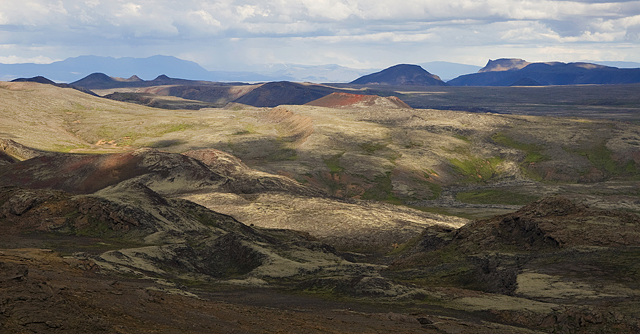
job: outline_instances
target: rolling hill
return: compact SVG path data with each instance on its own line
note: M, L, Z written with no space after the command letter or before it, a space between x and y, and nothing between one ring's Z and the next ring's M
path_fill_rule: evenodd
M631 333L640 331L639 252L640 127L637 123L585 118L542 117L408 108L398 98L353 94L375 91L367 87L347 87L343 93L321 85L282 83L242 86L253 104L271 104L273 94L295 101L321 96L305 105L258 107L235 103L217 109L165 110L96 97L67 88L28 82L0 82L0 249L0 332L76 332L109 333L128 331L260 333L270 331L317 333L523 333L544 332L581 333ZM503 87L513 95L540 90L563 108L582 108L565 98L573 87ZM425 95L468 95L469 89L439 86ZM614 106L636 98L633 90L617 90L624 98L611 97ZM134 88L164 92L170 85ZM134 77L120 82L133 83L142 81Z

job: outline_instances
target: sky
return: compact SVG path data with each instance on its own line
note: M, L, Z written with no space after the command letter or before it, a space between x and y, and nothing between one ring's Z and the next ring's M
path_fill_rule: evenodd
M270 1L230 0L66 0L56 1L34 0L0 0L0 63L47 63L81 55L124 57L146 57L154 55L169 55L196 62L210 70L242 70L258 64L289 63L311 65L334 64L355 68L382 68L400 63L421 63L435 61L447 61L482 66L490 59L505 58L520 58L530 61L640 61L640 1L581 0L577 1L449 0L277 0Z

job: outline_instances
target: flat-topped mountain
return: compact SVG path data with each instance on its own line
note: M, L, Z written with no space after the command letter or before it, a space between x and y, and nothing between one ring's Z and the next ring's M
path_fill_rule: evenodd
M490 60L488 61L487 65L479 70L478 73L493 72L516 70L521 69L532 63L526 61L522 59L508 58L500 58L502 59Z
M608 84L626 84L640 82L640 68L624 69L582 62L572 63L553 62L535 63L530 63L520 59L500 59L489 61L486 66L477 73L464 75L447 82L451 86L506 86L521 85L521 83L536 83L543 86L550 85Z
M353 84L375 84L380 85L403 86L413 85L414 86L445 86L446 84L439 77L428 72L418 65L399 64L378 72L361 77L351 82Z

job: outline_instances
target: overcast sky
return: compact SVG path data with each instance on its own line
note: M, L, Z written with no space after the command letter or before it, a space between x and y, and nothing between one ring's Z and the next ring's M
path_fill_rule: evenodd
M420 63L432 61L449 61L483 66L490 58L521 58L531 61L619 60L640 62L640 1L581 0L577 1L447 0L275 0L271 1L231 0L68 0L56 1L34 0L0 0L0 63L38 62L44 63L82 55L145 57L158 54L169 55L198 62L208 69L243 69L246 64L291 63L314 65L333 64L359 68L381 68L399 63Z

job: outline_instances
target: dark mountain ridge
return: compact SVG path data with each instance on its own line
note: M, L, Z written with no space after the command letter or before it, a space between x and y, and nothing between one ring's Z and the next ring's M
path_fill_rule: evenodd
M227 85L229 84L216 82L191 80L185 79L171 78L163 74L152 80L143 80L135 75L127 79L117 78L111 77L103 73L93 73L77 81L71 83L71 85L85 88L86 89L98 89L121 88L127 88L146 87L166 85L200 86L215 85ZM233 84L237 85L240 83L235 83Z
M43 84L47 84L62 88L71 88L94 96L98 96L98 95L86 88L69 84L63 83L57 83L45 77L41 76L38 76L30 78L20 78L12 80L11 82L34 82Z
M610 84L627 84L640 82L640 68L630 69L623 69L601 65L580 62L574 63L551 62L543 63L531 63L518 59L500 59L494 61L490 60L488 64L477 73L464 75L447 82L451 86L510 86L520 82L534 82L544 86L549 85Z
M439 77L428 72L418 65L399 64L378 72L363 76L351 82L353 84L361 84L365 85L369 84L398 86L445 86L446 84Z

